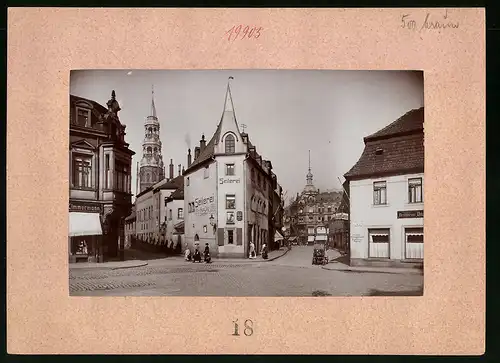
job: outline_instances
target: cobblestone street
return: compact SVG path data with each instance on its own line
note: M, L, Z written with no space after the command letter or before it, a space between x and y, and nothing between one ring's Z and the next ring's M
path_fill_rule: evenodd
M294 248L284 256L273 261L237 262L220 260L210 264L197 264L186 262L179 258L173 258L149 261L147 266L122 269L105 269L97 267L81 269L70 268L69 283L70 295L75 296L253 296L299 296L328 295L337 296L396 295L420 295L423 288L423 274L385 273L373 272L365 273L328 270L311 265L312 247L294 247Z

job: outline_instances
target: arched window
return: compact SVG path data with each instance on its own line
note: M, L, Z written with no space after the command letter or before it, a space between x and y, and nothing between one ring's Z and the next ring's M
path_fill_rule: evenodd
M225 138L225 153L226 153L230 154L235 153L235 139L234 135L230 134Z
M195 243L197 241L199 241L199 237L198 234L195 234L194 239Z
M148 172L146 175L146 182L150 182L150 175Z
M157 153L158 150L155 146L154 151L154 153Z
M152 133L152 127L149 127L148 129L148 133Z
M150 147L147 148L147 153L151 154L152 152L152 148Z

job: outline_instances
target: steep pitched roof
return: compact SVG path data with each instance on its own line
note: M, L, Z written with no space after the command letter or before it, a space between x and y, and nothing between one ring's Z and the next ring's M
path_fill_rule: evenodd
M180 175L176 177L170 180L171 179L166 179L166 181L162 184L157 187L157 189L163 189L161 190L170 189L176 189L183 185L184 183L184 179L183 175Z
M415 131L423 130L424 111L424 107L419 108L411 110L387 126L371 135L365 137L364 142L371 141L382 138L393 137L397 135L404 134L412 133Z
M215 146L218 141L220 137L222 121L221 123L220 121L214 134L208 143L204 148L204 149L200 151L200 154L184 172L187 173L195 169L202 164L213 157L214 155Z
M171 194L168 198L170 200L184 200L184 185L183 185L180 187Z
M367 178L375 176L393 174L393 175L414 172L423 172L424 168L424 136L423 129L424 115L423 108L410 111L391 124L377 132L365 138L365 148L357 163L343 176L347 179L362 178Z

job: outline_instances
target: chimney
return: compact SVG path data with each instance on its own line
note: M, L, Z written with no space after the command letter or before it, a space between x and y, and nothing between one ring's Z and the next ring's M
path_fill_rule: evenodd
M199 157L200 151L200 147L196 146L198 147L195 147L195 151L194 160L195 160Z
M169 179L173 179L174 171L173 159L170 160L169 171Z
M182 168L182 174L184 174L185 170L184 165Z
M180 177L181 173L181 164L178 164L178 174Z
M192 161L191 150L192 149L188 149L187 163L188 169L190 166Z
M203 150L206 146L206 142L204 134L202 134L202 137L200 141L200 152L203 151Z

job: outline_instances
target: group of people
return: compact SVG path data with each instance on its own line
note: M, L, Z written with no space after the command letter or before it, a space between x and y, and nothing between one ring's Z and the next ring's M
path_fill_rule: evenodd
M198 262L202 262L201 254L199 250L198 246L195 246L195 250L193 254L191 254L191 250L189 248L187 243L186 242L185 259L187 261ZM206 243L203 255L203 259L205 263L211 263L211 259L209 245L210 244Z
M193 253L192 254L186 242L185 255L185 261L200 262L202 261L201 253L197 244ZM210 250L208 242L207 244L206 242L205 247L203 254L203 258L204 262L209 263L211 262ZM250 241L249 256L250 259L256 259L256 254L255 245ZM261 255L263 259L268 259L268 249L266 244L264 243L261 251Z
M250 242L249 254L249 258L251 259L255 259L256 257L256 253L255 246L253 242ZM268 249L266 244L264 243L262 247L261 254L261 255L263 259L267 259L268 257Z

